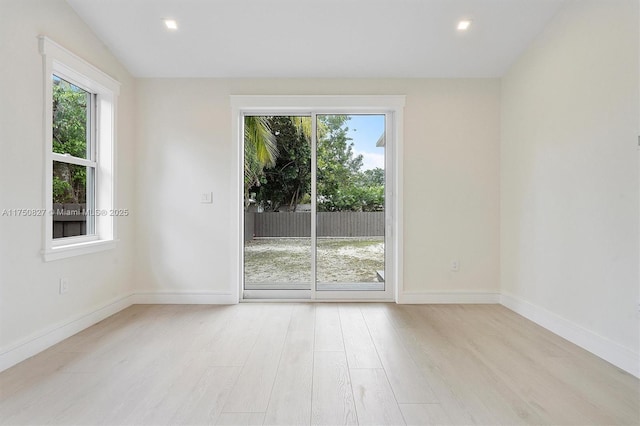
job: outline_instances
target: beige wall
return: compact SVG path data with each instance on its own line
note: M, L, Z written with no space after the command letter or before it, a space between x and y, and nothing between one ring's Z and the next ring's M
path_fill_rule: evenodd
M638 304L639 300L638 249L638 136L639 132L638 1L570 1L502 80L501 215L501 284L503 293L517 303L550 320L547 325L573 330L570 334L600 355L638 373Z
M122 82L118 113L117 200L121 208L132 208L134 198L135 151L134 142L134 80L63 0L36 0L1 1L0 5L0 56L2 60L0 84L0 209L23 208L44 209L43 190L44 183L43 88L42 58L38 49L37 35L45 35ZM133 270L133 216L117 220L119 242L115 250L44 263L42 256L44 224L42 218L0 217L0 355L16 346L53 331L131 293ZM69 279L70 291L64 295L58 295L58 280L62 277Z
M475 292L496 294L499 290L498 273L499 265L499 80L285 80L143 79L138 82L137 107L139 155L142 160L137 168L138 195L136 209L141 215L136 237L139 244L136 283L140 292L225 292L235 285L235 247L239 231L230 226L234 214L235 186L234 166L230 160L237 143L231 139L230 95L303 94L406 94L404 122L404 287L407 292ZM199 193L213 191L213 204L199 204ZM451 259L460 260L460 272L449 271ZM175 222L176 214L183 219Z
M509 304L528 307L529 311L565 325L583 341L600 342L589 349L614 362L638 354L638 221L639 215L638 158L638 5L632 0L569 2L502 80L408 80L305 80L133 79L63 0L0 0L0 73L0 208L43 208L42 61L35 36L44 34L122 82L118 115L118 207L131 209L133 216L117 219L119 241L115 250L45 263L41 256L43 224L41 219L0 217L0 356L24 343L55 330L117 300L137 301L131 293L165 294L171 302L173 296L225 293L235 286L235 248L238 230L232 227L236 194L233 159L236 142L231 139L230 94L405 94L403 171L404 279L405 300L429 301L431 295L502 294ZM70 293L58 296L58 278L70 279ZM213 204L199 204L199 193L213 191ZM460 261L460 272L449 271L453 259ZM613 348L607 358L601 347Z

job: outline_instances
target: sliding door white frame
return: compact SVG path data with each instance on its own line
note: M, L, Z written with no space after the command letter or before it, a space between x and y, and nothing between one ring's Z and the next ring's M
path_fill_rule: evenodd
M290 292L273 290L273 296L286 300L294 298L302 300L331 301L344 300L397 301L399 292L402 288L402 141L404 95L356 96L331 95L321 96L259 96L233 95L230 97L232 110L232 141L235 145L233 164L236 178L233 190L236 198L232 204L232 225L239 231L231 249L237 254L231 290L237 297L238 301L243 301L245 297L243 290L244 237L243 162L243 128L245 115L304 115L312 117L313 156L312 161L312 192L315 193L316 164L315 151L317 141L316 114L384 114L386 142L385 155L386 182L385 187L385 291L343 291L316 291L315 286L315 263L316 250L314 237L312 253L312 287L310 292L295 290ZM315 237L315 210L312 214L311 235Z
M317 123L317 113L313 112L311 115L312 130L311 143L311 235L311 289L310 297L312 301L317 299L317 132L318 128Z

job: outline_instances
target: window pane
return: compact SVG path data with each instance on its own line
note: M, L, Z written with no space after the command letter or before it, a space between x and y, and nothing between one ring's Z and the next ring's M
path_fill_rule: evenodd
M246 116L245 121L244 161L245 166L244 181L245 213L244 278L245 290L310 290L312 277L311 205L311 121L309 116Z
M316 254L317 290L384 290L385 228L385 137L385 115L317 115L317 212L316 221L317 249Z
M53 238L60 238L93 234L94 216L88 214L93 211L94 168L53 161Z
M87 135L90 127L89 113L90 109L90 93L54 75L53 80L53 136L52 141L54 153L66 154L83 159L89 158L90 139Z

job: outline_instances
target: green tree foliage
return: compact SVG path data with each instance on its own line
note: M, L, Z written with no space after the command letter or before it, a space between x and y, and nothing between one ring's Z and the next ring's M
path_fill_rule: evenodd
M271 167L275 165L278 153L275 137L269 125L268 117L260 116L246 116L244 120L244 176L245 202L248 206L249 190L255 186L259 186L261 181L264 177L264 171L265 167Z
M384 186L385 178L384 169L380 168L376 168L372 169L364 170L361 174L360 180L363 185L368 186Z
M52 137L53 153L67 154L79 158L87 158L87 111L89 94L81 89L54 76L53 81L53 120ZM86 187L87 175L86 168L62 162L53 162L53 203L86 203Z
M317 177L318 211L379 211L384 209L384 170L378 169L361 171L363 163L362 155L355 156L353 152L353 144L348 136L348 125L349 116L341 115L318 115L322 130L318 132L317 157L318 168Z
M353 157L353 144L347 135L349 129L346 123L350 117L343 115L322 115L317 118L324 126L323 131L318 133L317 154L317 179L318 211L337 211L346 209L350 202L344 193L345 189L354 185L354 181L362 165L362 156Z
M323 211L384 211L384 183L374 183L370 180L371 174L367 173L372 170L366 170L353 176L353 179L350 185L346 185L340 188L337 193L332 195L328 202L322 203L325 207L329 206L329 209ZM320 211L320 202L317 207ZM374 169L382 172L382 169Z
M353 144L348 136L348 115L319 115L317 126L318 139L317 148L317 177L318 211L384 211L384 170L379 168L362 171L363 159L361 155L354 155ZM256 199L267 211L295 211L299 203L309 200L311 181L311 121L309 117L292 117L276 116L266 118L265 128L269 129L275 140L276 159L274 164L266 164L252 172L248 180L247 157L251 163L254 154L247 151L245 140L245 196L247 200L250 193L255 193Z
M355 185L349 188L348 192L352 201L349 210L356 211L384 211L385 177L384 170L380 168L375 168L362 171L357 176Z
M278 211L284 209L290 211L295 211L302 198L310 192L311 156L310 142L304 129L311 120L307 117L293 117L275 116L269 118L269 126L275 136L277 149L279 154L273 167L265 168L260 186L256 188L256 198L267 210Z

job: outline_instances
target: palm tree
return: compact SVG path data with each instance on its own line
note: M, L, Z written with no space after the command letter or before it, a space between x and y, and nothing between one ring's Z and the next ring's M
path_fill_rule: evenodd
M308 143L310 144L312 129L312 125L310 117L306 116L293 116L289 117L291 122L295 128L298 134L304 136Z
M249 189L255 186L259 186L261 178L264 176L264 169L275 166L279 154L277 146L276 136L274 135L269 123L270 116L245 116L244 121L244 179L245 201L247 207L249 204ZM298 134L305 138L310 145L311 137L312 130L310 117L306 116L290 116L289 119L295 128ZM318 131L322 134L326 127L323 122L318 122Z
M268 121L268 117L262 116L245 116L244 121L244 179L245 203L248 203L249 195L248 190L255 185L259 185L261 176L265 167L271 167L275 165L278 154L276 139L271 130Z

